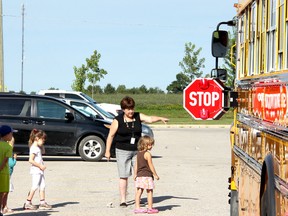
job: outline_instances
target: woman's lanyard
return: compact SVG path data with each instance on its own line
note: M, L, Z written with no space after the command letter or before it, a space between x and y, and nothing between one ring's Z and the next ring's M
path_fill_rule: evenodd
M135 119L133 119L133 121L131 123L131 128L130 127L125 117L124 119L124 123L125 121L126 127L130 130L131 130L132 134L130 141L130 144L135 144L134 129L135 123Z

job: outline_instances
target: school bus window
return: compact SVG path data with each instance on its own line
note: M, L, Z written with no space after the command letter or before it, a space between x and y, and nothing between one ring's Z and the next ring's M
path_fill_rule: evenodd
M284 0L280 0L279 11L279 19L278 42L278 69L282 69L283 67L283 51L284 33L285 18L284 13Z
M245 59L244 52L245 54L244 49L244 45L242 48L241 46L240 60L241 58L240 63L241 61L240 66L240 77L244 77L245 75Z
M266 37L267 43L266 47L267 45L266 67L268 72L274 71L275 67L275 44L276 40L275 36L276 24L276 0L271 0L269 4L270 8L268 15L269 24L267 34L267 39Z
M286 51L288 50L288 22L286 22L286 33L285 37L286 47ZM286 53L286 68L288 68L288 57L287 52Z
M280 0L279 11L279 36L278 34L279 38L279 51L281 51L282 53L283 47L284 37L283 39L284 33L285 20L284 7L284 0Z
M266 6L265 1L262 1L261 8L262 10L260 14L261 14L261 24L257 24L262 27L261 28L260 33L261 31L261 37L260 44L261 42L259 49L260 47L260 73L264 73L266 71L265 68L265 58L266 60L265 51L265 44L266 30L265 26L266 22Z
M271 21L270 25L271 29L275 30L276 26L276 0L271 0L270 3L270 8L271 10L270 15L271 13L270 18L270 23Z
M254 62L255 56L255 51L254 53L255 47L256 25L256 8L255 3L253 3L251 13L251 18L250 35L249 52L248 62L249 66L249 75L253 75L254 73L254 66L255 60Z
M286 14L285 12L286 16L286 19L288 19L288 12L287 1L286 4L286 8L285 6L286 10Z
M265 19L266 15L265 17L266 12L266 8L265 1L262 1L262 10L261 17L262 15L261 20L262 26L261 24L262 28L262 32L263 31L265 30L265 26L266 20Z
M249 16L248 12L250 11L246 11L245 18L245 22L244 20L245 26L245 30L244 28L245 36L245 43L248 39L249 41Z
M243 44L244 42L244 23L243 19L244 21L244 16L242 16L239 21L240 25L239 24L240 28L239 26L240 38L240 44Z

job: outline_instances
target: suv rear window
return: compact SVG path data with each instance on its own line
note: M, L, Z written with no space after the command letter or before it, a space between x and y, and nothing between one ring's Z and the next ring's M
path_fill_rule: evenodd
M71 94L67 93L69 94L65 93L65 98L68 99L72 99L83 100L83 98L75 94Z
M6 98L8 99L2 98L0 101L0 115L11 115L16 116L14 115L25 116L31 116L31 100L27 99L12 99Z

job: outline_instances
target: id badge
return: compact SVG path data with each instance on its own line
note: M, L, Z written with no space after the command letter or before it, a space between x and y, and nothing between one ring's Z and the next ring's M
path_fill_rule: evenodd
M133 137L131 137L130 144L135 144L135 138Z

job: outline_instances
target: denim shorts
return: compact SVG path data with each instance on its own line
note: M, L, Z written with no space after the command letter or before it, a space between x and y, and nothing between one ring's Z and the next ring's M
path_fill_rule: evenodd
M134 167L136 161L137 151L129 151L118 149L116 147L116 156L118 171L120 179L121 178L127 178L131 176L132 175L132 171Z

